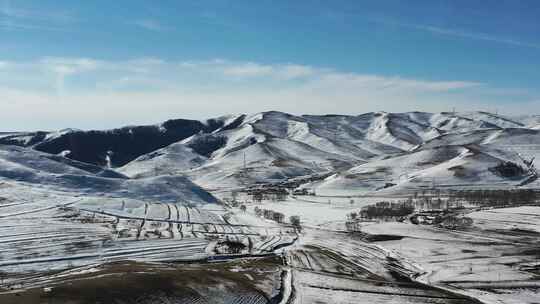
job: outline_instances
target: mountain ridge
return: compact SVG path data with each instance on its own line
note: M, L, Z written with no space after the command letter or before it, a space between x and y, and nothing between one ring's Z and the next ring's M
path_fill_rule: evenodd
M98 131L65 130L58 132L13 133L0 135L0 144L13 144L112 169L131 178L145 178L163 175L183 175L201 186L213 189L225 185L234 187L256 183L273 182L304 175L336 173L339 178L339 171L350 177L357 173L345 173L359 166L372 165L383 159L398 158L407 155L414 158L415 153L445 147L467 148L472 145L478 146L481 154L491 149L508 150L512 154L525 153L511 150L530 145L524 157L529 158L535 157L540 148L529 149L536 143L540 143L540 130L534 128L537 121L536 116L512 118L486 112L434 113L416 111L400 113L373 112L356 115L297 115L276 111L266 111L261 113L228 115L203 121L177 119L154 125L134 126ZM493 166L497 161L504 162L505 157L499 158L495 157L481 166ZM479 158L465 157L462 162L482 162ZM470 170L489 174L487 168ZM425 170L419 167L416 171Z

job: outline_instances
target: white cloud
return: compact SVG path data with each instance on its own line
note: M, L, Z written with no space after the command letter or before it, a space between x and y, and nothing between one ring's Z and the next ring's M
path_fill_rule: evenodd
M40 61L44 68L65 76L85 72L95 70L99 68L103 63L97 60L85 58L59 58L56 57L52 58L45 58Z
M254 77L267 76L276 72L273 67L268 65L264 65L253 63L243 63L238 65L231 65L224 68L223 72L227 75L233 76L248 77Z
M312 67L303 65L291 64L268 65L250 62L244 63L237 63L224 61L220 61L215 63L218 65L222 65L223 70L221 71L226 75L238 77L272 77L284 79L304 78L323 72L322 68L318 70Z
M419 93L436 92L446 92L450 91L477 87L482 85L482 83L466 81L430 81L415 79L410 79L398 77L388 77L373 75L367 75L348 73L331 72L322 75L316 85L323 86L345 87L351 89L364 89L380 91L415 91Z
M300 114L306 113L315 114L331 113L358 114L369 111L408 111L412 110L439 111L449 110L454 107L461 110L491 109L493 100L511 100L513 105L506 108L513 113L533 111L538 108L538 97L518 91L491 88L488 84L461 80L435 81L394 76L374 75L346 72L325 68L293 64L266 64L251 62L237 62L218 59L203 61L170 62L159 58L138 58L119 61L111 61L88 58L45 58L30 62L3 61L0 65L0 91L2 110L0 114L0 131L18 129L55 129L67 127L90 128L106 128L131 123L151 123L170 118L186 117L205 118L230 113L251 113L266 110L277 110Z
M288 64L289 65L282 66L282 73L285 77L286 78L290 78L305 77L310 76L316 73L315 69L311 67L302 65Z
M147 30L154 31L163 31L168 29L168 27L167 27L162 24L158 20L152 19L140 19L142 20L137 20L131 23L133 24Z

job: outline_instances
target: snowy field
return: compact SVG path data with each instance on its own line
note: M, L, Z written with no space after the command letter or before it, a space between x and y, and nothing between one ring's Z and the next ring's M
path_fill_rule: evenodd
M204 261L217 255L213 248L223 239L250 245L250 254L265 254L273 251L274 247L293 242L295 238L294 231L275 225L269 225L263 220L245 215L233 216L228 223L223 217L226 212L222 206L213 204L193 206L182 203L164 203L143 201L125 198L81 196L71 192L38 189L17 183L1 183L0 188L0 280L2 288L24 288L28 284L47 282L46 278L52 274L68 269L121 261L155 262Z
M454 231L430 226L391 222L370 222L362 224L362 232L368 235L396 236L391 240L368 243L342 232L347 214L369 204L390 199L374 198L299 196L282 202L264 201L260 204L248 205L248 213L252 213L255 207L281 212L288 216L300 215L304 229L293 250L301 252L293 255L292 261L295 271L293 275L302 292L295 299L296 303L307 303L320 298L322 303L328 303L329 299L339 297L341 303L354 303L354 299L360 295L359 283L321 283L326 281L310 272L353 274L355 266L386 280L392 280L393 276L389 270L394 270L425 284L437 286L461 294L481 299L487 303L539 303L540 299L539 289L540 285L538 260L540 236L540 207L522 207L484 210L468 214L474 221L474 226L464 231ZM336 271L336 266L321 258L320 253L313 252L313 248L328 250L354 263L341 266L340 271ZM369 301L376 303L387 303L388 298L378 296ZM394 303L408 303L409 298L401 298ZM394 258L398 263L389 262L388 257Z
M514 208L495 209L472 213L470 215L475 221L477 226L481 227L483 229L499 229L508 230L517 229L540 233L540 207L518 207Z
M362 207L382 201L394 201L398 199L390 197L336 197L314 196L296 196L290 197L285 201L271 201L265 200L260 203L250 203L247 206L251 213L256 206L262 209L267 209L283 213L288 220L290 216L301 216L302 225L307 227L320 228L341 231L345 231L345 222L348 214L354 211L359 211Z
M378 223L365 225L361 230L366 233L404 236L401 240L378 242L381 246L393 251L416 264L426 272L419 280L438 286L451 286L464 290L469 294L492 303L536 303L540 301L540 295L537 291L540 286L538 271L540 265L538 261L540 236L538 215L540 207L518 207L514 208L496 209L476 212L469 214L475 221L474 227L465 231L449 231L428 226L397 223Z
M127 198L81 195L76 193L31 187L24 183L5 182L0 187L0 246L1 252L0 269L4 288L35 288L51 284L58 275L70 276L69 270L91 271L100 265L128 261L152 263L187 262L191 263L221 258L214 250L219 240L231 240L251 245L250 254L261 255L271 253L277 248L286 253L287 265L291 277L291 303L311 303L316 299L322 303L329 303L338 298L340 303L354 303L358 297L378 303L473 303L464 294L496 303L534 303L538 301L538 277L539 207L525 207L483 210L468 215L476 221L473 227L465 231L451 231L433 227L403 223L378 222L364 223L361 231L369 235L398 236L392 240L372 243L344 232L347 214L380 201L392 201L402 199L397 197L305 196L290 197L282 202L264 200L259 204L248 203L246 213L237 208L228 209L218 204L193 204L140 200ZM284 225L255 216L255 207L281 212L286 216ZM291 227L287 227L290 216L300 215L303 229L298 238ZM445 293L427 286L432 285L451 290Z

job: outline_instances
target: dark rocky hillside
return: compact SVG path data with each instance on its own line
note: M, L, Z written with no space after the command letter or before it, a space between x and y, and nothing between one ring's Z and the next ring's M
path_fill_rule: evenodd
M0 144L5 144L23 146L31 146L37 150L53 154L63 153L69 158L80 161L101 166L105 166L109 164L113 167L121 166L141 155L154 151L198 133L208 133L225 126L221 119L212 119L204 122L193 120L177 119L167 121L160 125L136 126L107 130L93 131L72 131L59 134L44 132L20 133L0 138Z

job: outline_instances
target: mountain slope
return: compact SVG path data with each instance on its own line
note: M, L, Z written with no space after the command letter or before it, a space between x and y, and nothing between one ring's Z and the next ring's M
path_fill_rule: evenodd
M412 151L393 157L388 157L357 166L329 178L323 182L313 186L322 191L335 191L339 189L356 189L360 191L369 191L391 185L390 190L398 190L437 186L438 187L515 187L528 180L532 173L529 162L534 159L540 157L540 130L521 128L506 128L504 129L484 129L469 131L461 133L450 133L439 136L424 143ZM509 162L515 165L509 165L512 172L512 166L517 165L515 169L522 172L514 175L506 173L502 174L495 168Z
M235 120L228 116L203 121L189 120L182 119L170 120L158 125L138 126L131 126L110 130L96 131L66 130L59 132L44 132L16 133L0 137L0 144L6 144L32 147L36 150L53 154L61 154L75 160L102 166L116 167L121 166L141 155L154 151L191 136L200 132L209 133L220 128L228 127L229 123L235 124Z
M414 152L371 162L357 166L332 176L323 181L308 186L317 189L317 193L363 193L376 190L398 192L409 189L438 188L471 188L515 187L528 179L530 175L522 161L516 154L508 151L479 146L471 145L469 146L444 146L433 148L419 149ZM507 162L511 162L520 167L515 174L509 174L498 167Z
M182 143L175 143L166 147L144 155L137 158L129 164L119 169L119 171L129 176L139 178L139 177L160 175L162 173L174 173L174 171L185 171L200 166L205 163L208 159L201 155L196 153L190 148Z
M125 176L113 171L95 166L67 159L60 156L52 155L21 147L0 145L0 181L30 186L35 189L41 189L46 191L63 192L67 196L89 195L94 196L122 198L134 198L144 200L174 202L181 201L193 204L216 203L216 199L211 195L194 184L184 176L162 176L140 179L130 179Z

